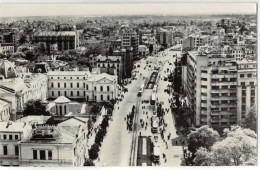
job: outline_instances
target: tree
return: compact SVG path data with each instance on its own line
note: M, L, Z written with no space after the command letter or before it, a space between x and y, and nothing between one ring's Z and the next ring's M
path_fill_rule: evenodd
M25 109L23 110L23 114L24 116L31 115L45 115L45 116L50 114L50 113L46 111L46 106L42 104L43 103L39 100L29 100L25 105Z
M83 165L84 166L95 166L94 162L92 161L94 160L89 159L85 159L85 161Z
M235 166L244 165L256 165L257 163L257 136L255 132L249 129L244 129L239 126L233 126L229 129L225 129L224 132L226 138L221 141L214 143L212 147L207 149L208 148L199 148L196 153L196 156L194 160L195 165L201 165L205 163L209 164L230 166L235 165Z
M247 128L248 128L255 131L256 133L257 128L257 124L256 120L257 122L256 109L254 105L253 107L251 107L249 111L246 115L246 116L242 123L242 127Z
M27 51L25 55L25 59L31 61L33 61L37 59L36 55L33 55L35 54L31 51Z
M27 38L25 34L22 34L20 35L19 44L23 44L27 42L26 41Z
M201 127L196 129L195 131L191 131L191 132L188 136L188 150L194 154L200 147L204 147L207 149L209 149L213 144L214 143L219 139L219 135L217 131L214 130L207 125L205 125Z
M92 161L93 160L97 159L99 155L98 156L98 152L95 148L91 148L89 151L89 157Z
M98 104L93 104L92 109L91 107L91 112L92 114L96 115L100 112L101 108Z
M113 56L113 49L111 45L109 48L109 53L108 51L109 56Z
M149 51L151 55L153 51L153 45L151 43L149 46Z
M194 159L194 165L197 166L210 166L212 164L213 160L212 152L209 152L206 148L202 147L200 147L195 154L197 156Z

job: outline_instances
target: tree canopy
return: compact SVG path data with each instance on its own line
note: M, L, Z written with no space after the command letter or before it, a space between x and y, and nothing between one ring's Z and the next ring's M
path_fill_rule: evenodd
M29 100L25 105L25 109L23 110L23 114L24 116L31 115L49 115L50 113L46 111L46 106L42 104L43 103L39 100Z
M242 123L242 127L247 128L248 128L255 131L256 133L257 127L257 119L256 110L255 106L253 106L246 115L246 116Z

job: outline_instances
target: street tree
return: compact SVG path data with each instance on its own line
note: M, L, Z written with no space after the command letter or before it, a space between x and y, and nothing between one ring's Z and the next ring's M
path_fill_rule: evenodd
M84 166L95 166L94 162L92 161L94 160L89 159L85 159L85 161L83 165Z
M195 131L191 131L191 133L187 136L188 142L188 150L193 153L193 155L195 154L197 150L201 147L204 147L208 149L219 139L219 135L217 131L214 130L207 125L205 125L201 127L196 129Z
M89 151L89 157L92 161L93 160L97 159L99 155L97 150L95 148L91 148Z
M26 40L27 38L25 34L21 34L20 36L19 43L20 45L26 43L28 41Z
M242 123L242 127L247 128L248 128L255 131L256 133L257 127L257 122L256 109L254 105L253 107L251 107L248 113L247 113L245 118Z
M206 148L202 147L200 147L195 154L196 156L193 161L194 161L194 165L197 166L209 166L211 165L213 161L213 157L212 152L209 152Z

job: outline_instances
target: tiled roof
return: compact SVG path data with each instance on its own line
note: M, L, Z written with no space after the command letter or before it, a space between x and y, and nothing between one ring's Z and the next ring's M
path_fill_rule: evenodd
M59 97L55 100L52 102L57 103L66 103L70 102L70 100L64 96L61 96Z

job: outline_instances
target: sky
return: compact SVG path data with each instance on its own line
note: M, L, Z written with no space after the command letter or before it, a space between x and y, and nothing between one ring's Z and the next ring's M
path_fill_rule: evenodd
M95 4L91 3L89 4L0 4L0 16L4 17L17 16L43 16L82 15L86 16L99 15L129 15L133 14L136 15L140 14L149 15L181 15L204 14L256 14L257 9L256 7L256 3L121 3L113 4L109 3L105 4Z

